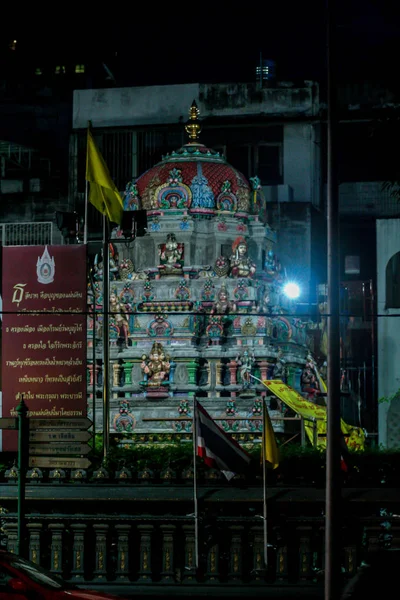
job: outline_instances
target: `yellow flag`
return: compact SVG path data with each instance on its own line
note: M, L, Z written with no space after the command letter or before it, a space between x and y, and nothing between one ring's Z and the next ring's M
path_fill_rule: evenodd
M93 138L90 128L88 128L87 139L86 180L90 183L89 200L95 208L108 217L109 221L120 225L122 220L123 206L121 197L116 186L112 180L107 166Z
M272 393L298 414L305 419L305 430L308 437L312 444L314 444L314 426L312 422L314 419L317 432L317 446L321 448L326 448L327 412L326 407L318 405L306 399L300 394L292 388L280 380L264 380L263 383ZM341 430L346 440L348 447L357 450L364 450L365 436L361 428L349 425L341 419Z
M263 457L267 464L267 466L273 469L277 468L279 465L279 452L276 441L275 435L265 401L263 401L263 430L262 443Z

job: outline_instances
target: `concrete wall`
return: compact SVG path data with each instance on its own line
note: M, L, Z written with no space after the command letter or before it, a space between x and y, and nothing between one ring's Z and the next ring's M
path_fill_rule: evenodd
M283 166L284 184L288 184L293 188L294 194L293 201L307 202L311 202L313 195L312 185L313 173L313 167L312 169L314 155L313 150L313 138L312 125L304 123L290 123L284 125L283 162Z
M301 292L300 302L308 302L310 297L310 290L311 284L314 285L314 277L311 272L312 258L311 204L290 203L276 204L272 206L268 206L268 222L273 229L277 231L277 253L282 265L286 268L288 277L299 285Z
M205 84L193 83L161 86L76 90L73 99L73 129L87 128L89 119L95 127L137 126L176 123L187 121L190 104L196 99L202 118L213 117L240 117L252 115L258 117L265 115L312 116L317 114L318 104L318 87L312 84L299 88L269 88L261 89L255 84Z
M386 309L386 266L391 257L400 250L400 219L378 219L376 223L377 233L376 241L377 249L377 314L383 316L377 319L378 386L378 399L387 398L394 395L400 388L400 317L389 317L400 313L399 309ZM400 447L400 401L397 397L390 402L380 401L378 407L378 425L379 443L388 447Z

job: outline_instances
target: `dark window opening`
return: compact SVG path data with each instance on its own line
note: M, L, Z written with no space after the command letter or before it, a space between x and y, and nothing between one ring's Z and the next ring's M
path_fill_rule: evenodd
M387 264L386 269L386 308L400 308L400 251L393 256L391 258Z

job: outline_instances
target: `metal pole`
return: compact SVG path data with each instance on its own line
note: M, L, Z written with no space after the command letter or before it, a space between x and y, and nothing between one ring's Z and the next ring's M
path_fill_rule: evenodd
M305 426L304 420L301 416L301 445L303 448L306 444L306 441Z
M93 346L92 351L93 373L93 397L92 406L93 424L92 428L94 449L95 451L96 421L96 392L97 394L96 385L96 319L97 321L96 312L96 296L93 277L91 278L93 294L93 331L92 344Z
M315 418L312 419L313 425L313 444L314 448L317 448L318 446L318 435L317 422Z
M26 558L25 547L25 499L26 477L26 472L28 460L29 428L29 422L27 417L28 409L21 393L20 402L16 409L18 416L18 501L17 544L17 554Z
M263 463L262 467L263 475L263 532L264 554L264 563L266 570L268 567L268 539L267 516L267 477L266 458L265 454L266 442L266 426L265 428L266 420L266 413L267 407L265 397L263 403L263 416L262 447L262 459Z
M88 189L89 183L86 179L85 186L85 197L84 218L84 238L83 242L86 246L87 242L88 226L87 220L88 222Z
M194 485L193 489L194 509L194 517L195 539L195 568L198 569L199 563L199 554L198 531L198 506L197 483L197 420L196 399L194 396L193 401L193 418L192 422L193 444L193 479Z
M103 215L103 459L107 458L109 447L109 421L110 417L109 413L110 383L109 344L109 285L110 281L109 270L109 228L107 215Z
M340 321L339 312L340 308L339 245L339 206L337 150L336 138L337 128L337 89L336 85L334 17L335 0L327 0L327 62L328 106L327 132L328 136L328 160L327 211L328 221L327 225L328 241L328 313L327 317L328 335L327 434L326 468L325 571L325 600L336 600L340 597L341 587L341 529L340 524L341 478L340 466L341 458L340 441L341 433L340 410Z

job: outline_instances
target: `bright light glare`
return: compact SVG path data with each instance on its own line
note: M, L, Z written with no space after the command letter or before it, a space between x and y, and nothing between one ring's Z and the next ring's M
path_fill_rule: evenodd
M289 282L284 286L283 291L286 296L291 299L295 299L299 297L300 293L300 289L298 285L293 282Z

